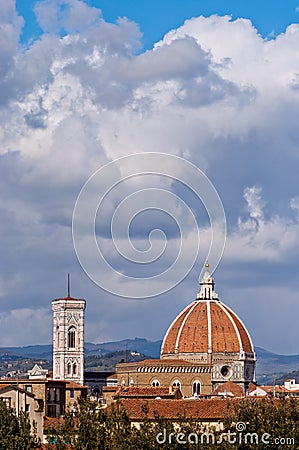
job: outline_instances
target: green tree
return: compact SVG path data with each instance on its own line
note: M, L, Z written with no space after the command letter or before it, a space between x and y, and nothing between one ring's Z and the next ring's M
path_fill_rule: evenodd
M108 422L108 417L106 412L98 403L87 400L82 400L63 416L62 420L54 422L52 426L46 430L47 439L49 443L48 448L58 450L66 450L70 448L76 450L105 450L109 442Z
M78 406L64 415L63 420L59 422L55 421L50 429L46 431L47 437L49 444L48 449L67 450L70 448L74 450L137 450L140 437L135 428L131 426L130 420L120 402L116 402L109 411L102 408L100 404L88 400L80 400Z
M18 417L14 410L6 406L4 402L0 400L0 450L27 450L39 447L39 441L36 435L36 430L32 430L28 416L28 414L22 411L20 413Z
M57 425L48 433L50 438L57 444L55 450L169 450L189 449L196 450L238 450L263 449L267 450L275 445L275 449L299 448L299 420L298 410L299 402L295 399L251 399L247 398L243 400L231 400L224 422L224 430L218 431L196 419L188 419L182 416L172 420L157 416L152 421L148 416L148 409L145 401L142 411L144 416L138 427L133 426L121 402L115 402L111 408L101 409L98 403L88 400L80 402L76 410L66 413L63 422ZM237 422L245 424L245 430L240 432L236 427ZM262 442L261 438L265 433L271 445ZM237 440L228 442L228 435ZM275 437L283 440L278 443L274 442ZM192 442L187 438L192 434ZM177 437L180 441L185 440L184 444L178 442ZM294 439L287 444L289 438ZM256 434L258 441L254 441ZM246 439L245 434L249 433Z
M242 423L245 428L240 439L243 442L226 448L233 449L268 449L272 446L279 450L291 448L299 448L299 401L294 398L282 398L250 399L246 398L239 402L233 402L224 421L225 431L229 430L236 433L239 438L239 434L237 428L237 423ZM250 442L250 437L253 433L258 442ZM264 434L264 439L270 443L264 443L262 437ZM247 442L245 442L245 437L248 432Z

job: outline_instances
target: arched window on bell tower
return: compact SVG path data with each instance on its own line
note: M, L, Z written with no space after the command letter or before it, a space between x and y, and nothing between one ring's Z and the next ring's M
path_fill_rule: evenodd
M76 331L74 327L70 327L68 331L68 348L75 348L76 346Z

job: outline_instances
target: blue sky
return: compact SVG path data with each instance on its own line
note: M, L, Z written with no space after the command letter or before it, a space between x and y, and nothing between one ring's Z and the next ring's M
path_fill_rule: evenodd
M221 198L227 221L227 240L222 260L215 273L218 296L244 320L255 344L272 351L288 354L299 354L298 303L299 205L299 127L299 32L297 2L217 1L107 1L58 0L28 1L0 0L0 230L1 234L0 287L0 346L50 342L52 321L50 300L66 294L66 273L72 273L72 295L87 298L86 339L93 342L139 337L161 339L175 315L194 299L199 289L198 280L211 240L207 210L185 186L159 177L137 176L118 185L102 203L95 220L98 246L114 271L116 291L131 292L120 273L141 278L146 287L148 274L166 273L160 288L175 286L171 291L142 301L119 297L100 288L89 279L77 259L72 240L72 216L76 200L83 185L96 171L111 161L135 153L161 152L188 160L208 176ZM195 217L200 235L200 254L185 279L177 284L177 275L189 265L186 255L193 254L196 243ZM170 202L173 217L163 208L153 213L152 203L162 199L161 189L170 191L174 204ZM159 256L152 262L138 264L132 256L149 255L151 249ZM116 210L122 212L116 235L113 241L110 228ZM183 240L185 253L176 270L170 270ZM153 188L157 189L146 209L143 192ZM114 164L111 179L125 170ZM93 262L91 269L99 276L99 267ZM189 205L190 217L180 201ZM187 233L182 239L180 229Z
M87 4L101 9L105 20L114 22L120 17L125 17L138 23L143 34L142 42L145 48L151 48L155 42L161 39L166 32L183 24L186 19L200 15L209 16L213 14L224 15L231 15L233 19L241 17L250 19L260 34L264 37L270 37L284 32L289 23L297 23L299 19L299 13L295 10L299 5L298 0L279 0L267 1L252 0L248 1L240 0L190 0L186 1L178 0L153 0L149 2L145 2L134 0L87 0ZM26 20L22 38L25 41L33 37L39 36L41 32L32 9L37 0L16 0L18 11Z

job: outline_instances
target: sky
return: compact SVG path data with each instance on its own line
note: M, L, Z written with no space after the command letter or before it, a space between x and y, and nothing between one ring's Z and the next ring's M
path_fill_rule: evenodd
M87 298L86 341L97 342L138 337L161 339L175 316L194 299L199 290L198 281L212 238L209 216L218 202L212 198L203 204L180 179L186 175L184 160L203 172L218 193L225 213L227 229L225 250L214 275L218 296L238 314L248 328L255 345L281 354L298 354L299 185L298 181L299 153L299 2L181 1L144 2L113 0L94 1L64 0L22 1L0 0L0 227L1 231L0 288L0 346L51 343L52 327L51 300L66 295L67 273L71 273L71 292L73 296ZM75 205L82 188L96 172L99 178L96 190L90 190L90 202L81 206L76 232L91 272L104 286L106 281L113 283L114 293L108 292L93 282L80 265L73 243L72 220ZM97 245L113 270L113 278L90 258L93 233L89 227L87 209L99 201L99 187L106 195L96 211L94 222ZM163 153L149 176L138 157L128 160L130 154ZM137 283L139 291L155 285L161 294L137 300L132 293ZM217 239L218 222L216 217L212 233L219 255L223 249ZM194 256L198 235L200 239L200 254ZM196 182L198 174L187 178L192 187ZM146 280L163 273L162 279ZM116 225L112 240L111 224Z

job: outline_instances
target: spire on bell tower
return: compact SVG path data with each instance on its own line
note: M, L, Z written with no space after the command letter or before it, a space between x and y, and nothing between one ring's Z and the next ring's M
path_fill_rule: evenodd
M68 273L67 282L67 297L70 298L70 273Z
M209 269L209 265L208 260L205 265L205 272L200 283L201 289L199 293L197 295L197 299L210 300L214 299L218 299L218 295L214 290L215 283L213 278L210 273Z

